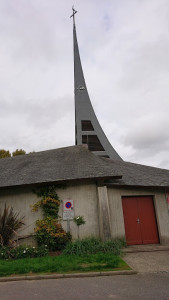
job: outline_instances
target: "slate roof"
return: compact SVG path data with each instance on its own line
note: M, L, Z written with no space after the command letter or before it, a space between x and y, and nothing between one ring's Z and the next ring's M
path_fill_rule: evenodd
M93 154L86 147L82 146L74 146L52 150L44 151L25 155L21 155L9 158L0 159L0 188L14 186L28 185L33 184L50 183L54 183L72 180L83 179L98 179L108 177L114 178L121 177L117 169L116 173L112 168L109 167L109 162L106 162Z
M155 187L169 187L169 170L158 168L133 163L129 162L119 161L113 161L109 159L103 159L109 161L109 165L116 173L117 169L118 171L122 176L122 179L113 180L111 184L115 185L124 186L134 186Z
M74 146L52 150L38 152L30 154L17 156L9 158L0 159L0 188L37 184L58 183L68 181L87 179L93 179L97 180L102 179L111 181L111 185L122 186L133 186L156 187L169 187L169 170L151 167L123 161L114 161L110 159L98 157L91 152L85 147L81 145L82 146Z

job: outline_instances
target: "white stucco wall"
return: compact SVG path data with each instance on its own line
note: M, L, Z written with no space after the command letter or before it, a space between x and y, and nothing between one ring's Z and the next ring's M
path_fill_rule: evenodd
M110 215L111 229L112 237L115 238L125 238L125 232L123 214L121 196L121 192L119 189L109 188L108 189L108 195L109 201Z
M38 200L37 196L33 193L31 188L19 188L15 189L12 189L4 191L0 191L0 209L2 209L3 210L5 205L13 207L14 212L18 212L20 217L24 217L24 221L25 225L18 231L18 235L23 236L27 235L31 233L34 233L35 223L37 219L41 218L41 212L39 211L35 213L34 214L31 210L31 205L35 204Z
M80 235L80 239L81 238L92 236L99 237L99 230L98 215L97 194L96 185L94 184L79 184L75 185L69 186L65 189L59 189L57 192L61 200L74 200L74 208L75 216L81 215L85 218L86 224L80 226L79 231ZM72 221L70 221L70 231L73 237L73 238L77 238L77 228L76 224ZM62 221L63 228L66 230L67 226L67 221ZM59 213L61 217L62 215L62 206L61 204Z
M122 196L144 196L149 195L153 196L160 241L163 244L169 244L169 215L166 200L165 193L156 190L133 188L117 188L113 187L107 189L110 218L111 233L113 238L125 238L125 231L122 206ZM100 237L99 228L98 203L98 198L97 187L95 183L79 183L77 184L68 185L65 189L58 189L57 192L61 200L74 200L74 206L75 216L82 215L86 221L85 225L80 226L80 238L91 236ZM32 187L27 188L12 189L5 191L0 191L0 208L4 208L5 203L13 207L15 211L20 213L20 216L25 216L24 220L26 225L18 232L19 236L27 235L34 233L35 223L37 219L41 219L42 217L41 209L37 212L32 212L30 207L40 199L32 191ZM70 221L70 230L73 237L75 240L77 237L77 225L72 221ZM67 229L67 221L61 221L64 229ZM62 216L62 203L59 211L59 215Z
M75 216L82 215L87 223L81 226L79 231L80 235L80 238L91 236L99 236L98 216L97 205L97 193L95 184L79 184L77 185L68 186L64 189L60 189L56 190L61 200L69 199L74 200L74 206ZM30 234L34 232L35 224L36 220L42 218L42 212L40 208L37 212L31 212L31 206L36 203L40 199L32 192L32 188L20 188L18 189L12 189L5 191L0 191L0 208L4 208L5 203L13 207L14 211L19 212L21 216L25 216L24 221L26 225L17 233L21 236ZM72 221L70 221L70 230L73 238L77 238L77 228L76 224ZM67 229L67 221L61 221L62 225L65 230ZM59 214L62 218L62 202L60 206Z
M154 203L156 214L157 221L159 233L160 243L166 245L164 244L169 245L169 216L168 205L166 201L166 197L165 193L161 194L160 192L157 192L154 197Z

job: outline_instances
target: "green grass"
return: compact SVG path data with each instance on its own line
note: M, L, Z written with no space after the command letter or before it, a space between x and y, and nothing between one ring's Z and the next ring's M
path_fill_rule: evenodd
M122 248L126 245L125 244L124 240L116 239L104 242L101 241L101 240L94 237L89 237L91 238L87 238L80 240L78 240L68 243L65 249L64 248L63 254L68 255L77 255L82 256L88 254L95 254L99 252L106 253L111 253L119 256L121 253Z
M0 276L6 276L20 274L45 273L53 273L51 272L60 273L69 273L82 272L99 271L122 270L130 269L128 266L121 258L110 253L96 253L98 254L86 255L82 256L70 255L63 255L52 257L50 256L38 258L29 258L14 260L10 260L6 261L4 260L0 260Z

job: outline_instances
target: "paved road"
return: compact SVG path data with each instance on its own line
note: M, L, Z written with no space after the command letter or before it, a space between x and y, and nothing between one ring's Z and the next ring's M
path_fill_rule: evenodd
M0 299L7 300L48 300L88 300L92 299L99 300L119 299L132 300L169 300L169 272L159 272L157 273L140 273L136 275L124 275L110 276L86 278L55 279L48 280L30 281L10 282L0 283Z

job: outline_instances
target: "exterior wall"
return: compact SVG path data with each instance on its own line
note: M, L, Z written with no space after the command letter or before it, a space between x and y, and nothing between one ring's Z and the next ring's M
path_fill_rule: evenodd
M60 199L65 200L74 200L74 208L75 216L81 215L85 218L86 224L80 226L79 230L80 238L82 238L92 236L99 237L99 229L98 212L97 197L97 193L96 184L79 184L75 185L69 186L65 189L60 189L57 191L60 198ZM78 236L77 228L76 224L72 221L70 221L70 231L72 235L72 237L76 239ZM67 228L67 221L62 221L63 228L66 230ZM62 204L60 207L59 215L62 216Z
M154 202L156 213L157 222L158 226L159 233L160 243L166 245L164 244L169 245L169 215L168 206L166 200L166 196L164 192L164 194L158 193L157 192L154 198Z
M122 196L146 196L148 195L153 196L156 216L157 224L159 235L160 243L164 245L169 245L169 214L167 206L166 197L165 193L158 190L153 189L149 189L129 188L108 188L108 192L110 211L111 229L113 238L124 238L125 236L125 231L123 214L122 203Z
M86 222L85 225L80 226L79 230L80 238L82 238L90 236L94 236L98 237L99 235L98 213L97 208L97 192L95 184L79 184L77 185L68 186L64 189L58 189L57 192L61 200L69 199L74 200L74 206L75 216L83 215ZM39 198L32 192L32 188L18 188L16 189L11 189L7 191L0 191L0 209L3 209L5 204L12 206L15 212L19 212L19 216L24 216L24 221L26 225L21 228L18 232L18 236L25 236L29 235L34 232L35 224L36 220L42 218L42 213L40 208L38 212L31 212L31 205L35 204L40 198ZM74 239L76 239L78 233L76 224L72 221L70 221L70 231ZM67 221L61 221L63 228L67 231ZM62 202L60 206L59 214L62 218ZM23 243L30 243L29 238L24 241L20 241Z
M5 205L13 207L14 212L18 212L20 217L24 217L24 221L25 225L18 231L18 235L21 236L26 236L32 233L34 233L35 224L36 220L41 218L42 216L40 210L37 212L32 212L31 209L31 205L35 204L38 200L39 200L37 196L33 193L31 188L16 188L18 189L13 189L2 191L0 191L0 209L2 209L3 210Z
M125 233L124 222L122 206L121 195L121 191L120 189L108 188L109 207L110 209L111 231L113 239L114 238L125 238Z
M169 244L169 216L165 194L158 190L149 189L129 188L103 187L107 190L106 194L108 197L106 202L107 208L106 208L110 215L110 231L113 238L125 238L125 231L122 204L122 196L145 196L149 195L153 196L160 241L161 244L165 245ZM99 194L99 187L97 187L95 183L78 184L70 185L63 189L58 189L57 192L61 200L74 200L74 208L75 216L82 215L86 221L85 225L80 226L80 238L92 236L99 237L101 232L101 228L99 228L99 223L103 223L102 228L104 232L105 229L104 214L100 215L98 205L103 199L98 199L98 193L102 198L102 193ZM37 219L41 219L42 217L41 209L37 212L32 212L30 207L40 199L32 191L32 187L29 188L22 188L12 189L4 191L0 191L0 208L4 208L5 203L13 207L14 211L19 212L21 216L25 216L24 220L26 225L18 232L18 236L27 236L34 233L35 223ZM77 226L73 221L70 221L70 231L74 239L76 239L78 235ZM67 221L61 221L63 229L67 230ZM20 242L31 244L30 237ZM62 203L58 214L62 217Z
M100 236L101 240L105 241L110 240L112 235L111 235L110 216L109 205L109 201L107 191L107 187L105 186L99 186L98 189L98 210L99 220Z

